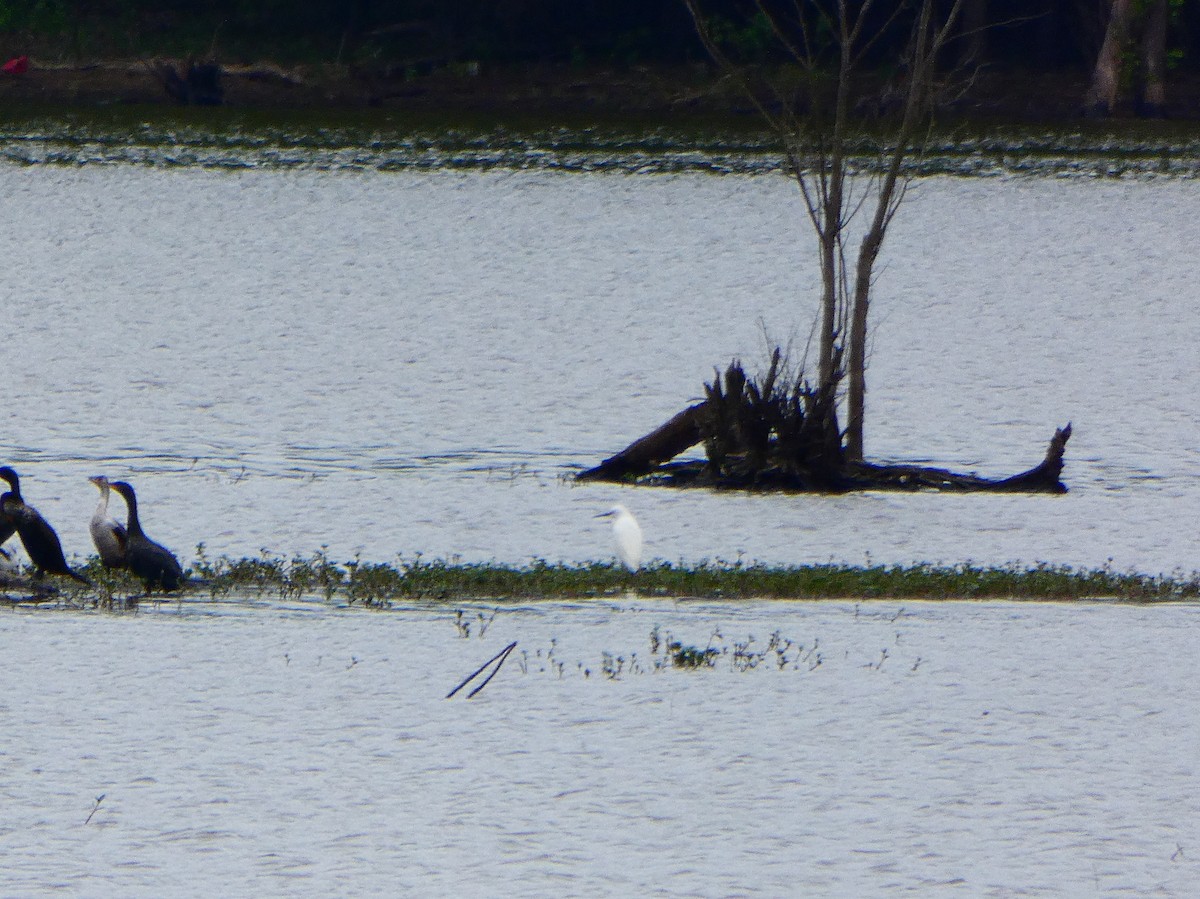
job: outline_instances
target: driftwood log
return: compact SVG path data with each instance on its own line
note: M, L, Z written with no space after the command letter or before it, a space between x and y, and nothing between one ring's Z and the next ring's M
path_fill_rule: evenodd
M793 470L767 468L745 478L716 477L708 463L703 461L671 462L676 456L702 441L707 403L699 403L684 410L662 425L596 466L579 473L575 478L585 481L639 482L665 486L697 486L721 488L789 491L915 490L930 489L965 492L973 491L1047 493L1065 493L1068 489L1061 480L1064 450L1071 433L1071 424L1056 430L1042 462L1029 470L1008 478L994 479L932 467L900 464L885 465L862 462L845 462L833 478L826 472L819 478L810 478Z
M699 403L684 410L656 429L598 465L577 475L578 480L621 481L647 475L698 443L703 439L701 427L706 408L706 403Z

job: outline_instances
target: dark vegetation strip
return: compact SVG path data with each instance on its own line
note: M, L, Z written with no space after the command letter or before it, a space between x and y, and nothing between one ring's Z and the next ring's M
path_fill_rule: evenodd
M224 110L126 107L84 111L34 112L0 108L0 160L19 165L65 165L130 164L165 167L361 170L494 169L547 169L567 171L769 173L782 170L776 146L760 126L750 128L716 120L671 126L633 119L609 122L524 119L502 123L480 119L365 112ZM928 152L909 161L912 175L1073 174L1106 177L1157 175L1200 176L1200 144L1190 123L1153 122L1092 125L1058 129L1003 127L947 129L933 138ZM850 143L857 165L866 170L877 164L882 136L865 133Z
M781 567L718 562L686 565L658 562L633 574L608 562L558 563L536 560L525 566L423 559L399 560L396 564L332 560L323 552L289 558L265 553L257 557L208 559L202 547L189 573L192 581L182 597L196 599L252 596L288 600L314 600L386 608L394 602L424 601L580 599L619 595L630 589L643 596L738 600L755 598L808 599L1003 599L1054 600L1109 599L1138 602L1193 600L1200 596L1200 573L1151 576L1139 573L1049 565L988 567L970 564L901 566L825 564ZM137 594L136 586L102 570L95 559L83 570L104 590L115 596Z

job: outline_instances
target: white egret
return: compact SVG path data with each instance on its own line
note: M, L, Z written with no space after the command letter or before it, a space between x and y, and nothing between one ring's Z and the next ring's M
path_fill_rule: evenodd
M612 527L619 559L630 571L635 572L640 568L643 540L642 531L636 519L625 505L617 504L607 511L594 516L612 518Z

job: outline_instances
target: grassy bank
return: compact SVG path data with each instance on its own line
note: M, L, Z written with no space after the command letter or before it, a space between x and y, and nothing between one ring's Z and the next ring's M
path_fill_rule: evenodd
M131 165L217 169L422 170L547 169L578 172L675 173L688 171L756 174L781 172L781 159L775 142L756 121L724 117L658 118L639 116L500 114L460 110L438 111L194 108L119 106L97 108L11 107L0 103L0 160L20 165ZM919 175L1070 175L1112 177L1163 175L1200 177L1200 133L1191 122L1113 122L1055 126L1004 124L942 126L932 137L927 153L909 160L909 172ZM855 165L867 170L878 164L881 136L864 131L854 143Z

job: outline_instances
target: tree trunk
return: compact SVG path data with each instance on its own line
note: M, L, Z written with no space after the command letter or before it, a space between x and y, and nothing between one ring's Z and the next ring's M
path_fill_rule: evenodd
M882 241L882 234L871 233L864 237L860 251L848 344L846 409L847 413L845 445L845 455L848 461L859 462L864 459L864 424L866 381L865 376L868 314L869 310L871 272Z
M1165 111L1166 44L1168 15L1168 0L1155 0L1146 13L1147 17L1143 27L1141 50L1144 82L1139 104L1139 114L1148 117L1162 117Z
M1134 0L1113 0L1104 40L1097 58L1090 87L1085 100L1085 110L1089 116L1106 117L1112 114L1117 105L1123 68L1123 57L1130 38L1132 10Z
M822 201L824 216L819 235L822 281L821 326L819 349L818 384L823 385L832 383L837 375L836 352L838 333L837 312L839 305L837 250L841 224L844 169L842 160L837 155L830 162L830 172L826 174L827 182L821 189L828 194Z
M903 161L909 151L909 142L916 124L925 111L928 101L927 92L931 90L937 54L961 9L962 0L957 1L942 29L934 28L932 20L933 6L928 1L922 5L913 34L909 79L902 119L896 133L887 170L878 180L873 219L859 247L847 343L847 419L844 455L849 462L859 462L864 458L865 376L871 282L874 268L891 220L896 211L904 189L897 196L897 187Z

